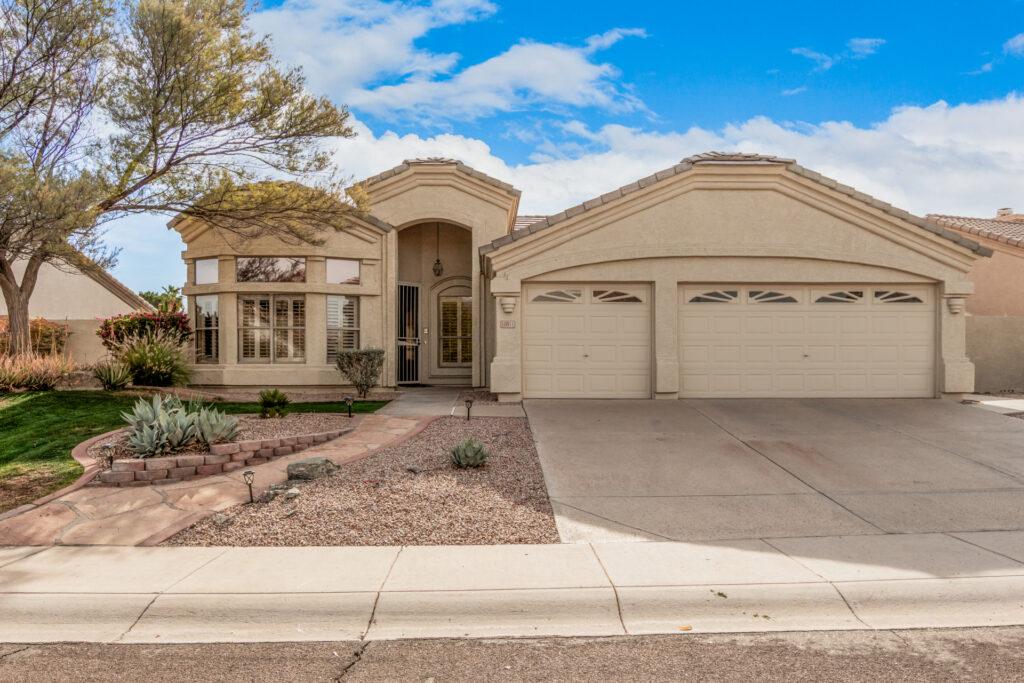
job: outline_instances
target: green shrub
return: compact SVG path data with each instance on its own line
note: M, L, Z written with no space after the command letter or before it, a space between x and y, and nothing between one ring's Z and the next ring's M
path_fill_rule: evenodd
M133 384L140 386L168 387L187 384L190 374L187 353L183 343L177 334L162 332L149 332L139 336L126 337L114 345L112 351L115 358L130 369Z
M124 388L129 384L132 379L132 373L130 368L126 365L117 361L101 361L92 366L92 374L101 384L104 390L119 390Z
M282 392L278 389L266 389L260 392L258 402L261 409L261 417L265 418L272 417L284 417L287 413L286 408L291 402L289 398Z
M490 454L481 443L472 438L468 438L451 449L451 461L454 466L461 469L470 468L478 468L484 466Z
M60 356L45 356L33 354L21 354L16 356L0 356L0 392L23 390L39 391L52 389L75 368L72 362Z
M157 395L149 399L140 398L134 405L131 412L122 413L122 418L129 424L129 444L138 457L148 457L182 449L197 440L198 435L196 414L185 407L177 397Z
M143 337L149 334L162 334L177 340L181 346L190 340L192 332L188 315L182 312L159 311L154 313L138 312L114 316L103 320L97 332L104 346L109 350L113 351L123 342L131 338Z
M383 349L370 348L357 350L343 351L339 352L336 363L337 369L357 390L360 398L365 398L369 390L378 384L384 361L385 354Z
M68 326L52 322L42 318L34 318L29 321L29 330L32 353L39 355L59 355L63 354L70 332ZM9 352L10 346L9 320L7 316L0 316L0 355L5 355Z
M238 419L214 408L200 408L195 414L196 439L208 446L212 444L231 441L237 437L240 429Z

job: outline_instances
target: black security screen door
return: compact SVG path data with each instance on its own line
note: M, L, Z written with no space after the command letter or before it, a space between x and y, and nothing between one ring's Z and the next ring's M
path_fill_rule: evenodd
M398 284L398 319L397 323L398 339L398 356L397 383L419 383L419 353L421 342L419 335L419 285Z

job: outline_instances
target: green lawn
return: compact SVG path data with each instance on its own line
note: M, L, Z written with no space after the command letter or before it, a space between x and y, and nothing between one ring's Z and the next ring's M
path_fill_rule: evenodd
M0 512L31 501L73 481L81 474L83 468L69 455L74 446L89 438L122 426L121 412L129 409L139 396L129 394L92 391L53 391L0 396ZM326 403L296 403L288 407L291 412L346 412L344 402ZM232 414L252 414L260 412L256 403L217 403L217 407ZM387 401L358 401L353 406L353 413L371 413L385 405Z

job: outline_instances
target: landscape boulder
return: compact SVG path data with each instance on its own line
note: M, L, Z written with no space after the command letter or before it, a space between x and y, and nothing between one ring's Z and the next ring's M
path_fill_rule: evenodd
M287 467L287 475L289 480L314 480L334 473L339 467L325 457L312 457L290 463Z

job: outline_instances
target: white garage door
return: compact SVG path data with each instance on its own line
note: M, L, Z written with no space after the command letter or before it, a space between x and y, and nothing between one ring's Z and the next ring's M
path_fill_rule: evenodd
M526 286L523 320L523 366L524 396L531 398L649 398L651 394L651 352L650 289L647 285L548 284Z
M931 287L847 285L790 286L788 285L688 285L680 287L680 395L686 397L929 397L934 394L935 298Z

